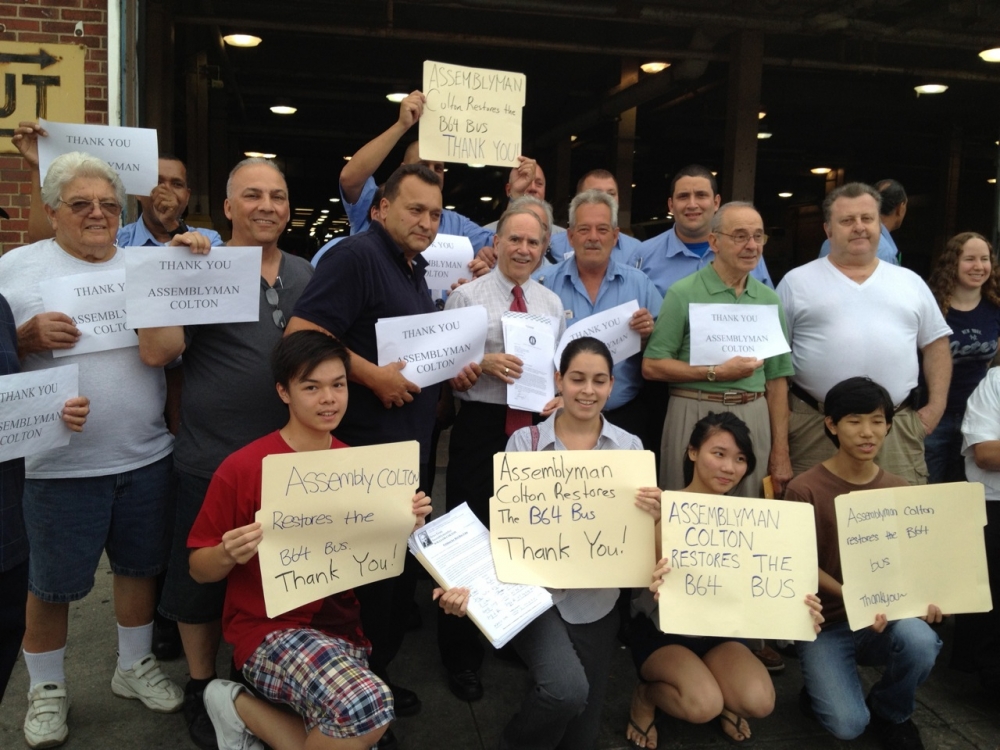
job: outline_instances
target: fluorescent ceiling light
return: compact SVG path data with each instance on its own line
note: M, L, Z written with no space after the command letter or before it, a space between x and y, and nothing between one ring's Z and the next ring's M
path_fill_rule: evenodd
M494 199L490 196L486 195L487 196L481 196L480 199L483 202L490 202Z
M272 153L259 152L255 151L246 151L244 153L246 157L253 158L261 158L272 159L276 158L276 154Z
M660 72L670 67L671 63L659 61L643 63L640 67L641 70L646 73L653 74Z
M789 192L785 191L787 192L782 192L778 193L778 197L783 198L788 198L792 197L793 193Z
M336 203L340 202L340 198L331 198L330 201L332 203Z
M443 209L450 210L454 210L456 206L452 205L447 205L443 207L445 208Z
M832 169L828 167L818 167L810 169L810 173L817 175L825 175L831 173Z
M757 138L760 139L768 139L772 137L772 132L762 131L757 133Z
M247 34L230 34L223 37L224 42L231 46L247 48L257 47L261 42L262 38L256 36Z
M980 51L979 55L982 60L993 63L1000 62L1000 47Z
M467 165L472 168L482 168L486 166L485 164L477 163L471 163Z
M407 93L391 93L386 95L386 98L391 102L395 103L399 103L403 101L408 95Z
M941 84L924 84L913 87L919 96L919 94L939 94L947 91L948 86Z
M289 105L275 105L269 108L272 113L282 115L289 115L293 114L297 112L297 108Z

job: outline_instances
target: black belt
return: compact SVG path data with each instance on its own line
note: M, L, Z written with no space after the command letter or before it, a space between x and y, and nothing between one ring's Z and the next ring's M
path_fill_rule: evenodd
M823 405L810 395L809 393L793 382L790 386L790 392L813 409L822 414L824 413ZM894 411L899 411L910 406L912 402L912 396L905 399L897 405L894 406Z

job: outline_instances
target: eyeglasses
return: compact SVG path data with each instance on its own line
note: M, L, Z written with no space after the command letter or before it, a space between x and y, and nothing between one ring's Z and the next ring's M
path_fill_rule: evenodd
M103 214L108 217L118 217L122 211L122 206L113 201L101 201L97 199L89 200L80 199L68 202L58 198L58 202L68 206L73 214L84 215L90 212L95 203L96 203Z
M268 304L275 308L272 312L272 319L274 323L278 328L283 329L286 327L286 321L283 312L278 306L279 300L279 296L277 288L273 287L268 287L265 291L265 297Z
M768 242L768 236L762 232L756 232L752 235L744 231L739 231L731 234L722 232L715 232L715 234L727 236L731 238L736 246L741 247L746 245L752 237L756 245L763 246Z

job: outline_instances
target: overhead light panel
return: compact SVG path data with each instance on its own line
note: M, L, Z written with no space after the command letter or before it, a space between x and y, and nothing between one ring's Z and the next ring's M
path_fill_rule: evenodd
M230 46L246 48L256 47L261 43L262 39L256 36L247 34L230 34L223 37L223 41Z
M824 175L829 174L832 170L832 168L826 167L818 167L810 169L810 173L817 175Z
M483 202L490 202L493 200L492 196L484 195L486 196L481 196L480 199Z
M762 109L761 109L758 114L758 118L759 120L764 118L767 114L766 110Z
M403 101L408 95L407 93L391 93L386 95L386 98L391 102L395 103L399 103Z
M244 153L246 157L253 158L261 158L272 159L276 158L276 154L272 153L268 153L255 151L246 151Z
M773 134L767 131L760 131L757 135L757 139L770 139Z
M793 196L793 192L789 192L785 191L787 192L782 192L778 193L778 197L783 198L789 198Z
M297 108L287 104L278 104L270 107L270 111L275 114L282 115L290 115L297 112Z
M444 206L444 209L449 210L455 210L455 205L448 205Z
M471 163L466 166L468 166L472 168L483 168L487 165L479 163L478 163Z
M1000 62L1000 47L994 48L984 50L979 53L979 57L984 61L994 63Z
M352 159L352 155L346 155L342 157L345 161L349 161Z
M323 209L322 211L321 209L321 214L329 214L329 209Z
M332 203L336 203L340 202L340 198L331 198L330 201Z
M944 93L948 89L948 85L938 84L924 84L913 87L916 92L917 92L918 96L922 94L927 94L927 95Z
M990 178L986 181L990 184L995 184L997 183L997 179L995 178Z
M669 67L672 63L660 61L654 61L652 62L648 62L640 65L640 69L644 72L649 74L653 74L661 72Z

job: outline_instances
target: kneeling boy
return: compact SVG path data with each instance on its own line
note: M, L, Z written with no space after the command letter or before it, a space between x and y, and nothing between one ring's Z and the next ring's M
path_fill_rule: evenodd
M913 618L887 622L885 614L878 614L873 625L853 633L848 624L842 594L842 575L834 498L852 491L908 486L907 480L884 471L874 461L892 425L894 407L887 391L869 378L857 377L843 381L830 390L824 404L826 433L839 450L834 456L790 481L784 499L812 503L815 513L819 569L819 590L825 621L816 640L797 644L805 685L802 701L828 731L840 739L852 739L862 734L870 722L883 747L893 749L924 748L911 717L915 707L916 688L928 678L942 644L927 622L941 622L941 609L931 604L926 618ZM884 674L865 699L857 665L885 665Z
M223 680L212 681L203 696L217 736L219 750L263 750L262 739L272 746L338 750L358 750L374 747L394 717L393 698L387 685L367 669L370 646L361 629L359 604L352 590L336 594L270 619L266 615L257 550L263 532L254 517L261 504L262 460L266 455L347 447L331 435L347 409L349 353L341 343L319 331L302 331L285 337L276 348L271 360L278 394L289 407L289 422L278 431L261 438L229 456L216 471L189 539L191 576L201 583L229 578L223 614L223 635L234 647L234 660L250 683L270 702L288 704L297 716L248 694L240 684ZM419 492L412 501L417 528L431 510L429 498Z

